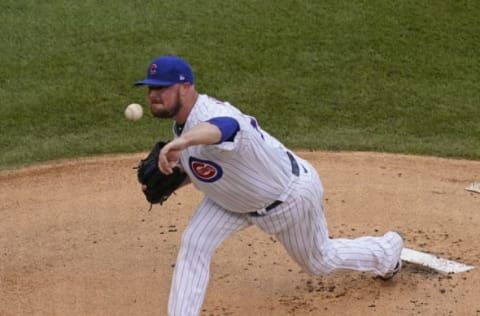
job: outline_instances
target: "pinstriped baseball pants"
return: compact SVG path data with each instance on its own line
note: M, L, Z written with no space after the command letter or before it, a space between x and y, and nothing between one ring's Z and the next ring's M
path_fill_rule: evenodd
M390 232L380 237L362 237L355 239L330 239L323 210L323 187L316 171L308 162L298 159L305 168L294 182L293 189L285 202L278 206L265 216L255 217L244 214L228 212L207 197L202 201L183 234L172 282L167 313L171 316L182 316L199 315L208 284L211 258L218 246L231 235L253 224L267 233L275 236L283 245L289 254L307 273L315 275L330 273L336 270L345 269L371 272L378 275L383 275L393 268L399 260L404 243L398 234Z

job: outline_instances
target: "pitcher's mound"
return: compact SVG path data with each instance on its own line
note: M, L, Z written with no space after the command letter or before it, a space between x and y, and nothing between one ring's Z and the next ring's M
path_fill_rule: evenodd
M154 206L150 212L136 179L134 167L146 153L131 155L111 156L60 162L13 171L0 172L0 315L70 315L129 315L165 315L172 272L182 232L202 196L190 186L180 190L162 206ZM209 286L201 315L298 315L480 315L479 291L480 269L451 275L442 275L416 265L404 264L404 269L390 282L382 282L365 273L341 272L321 277L312 277L302 272L276 240L253 227L235 235L220 246L212 261ZM350 238L366 235L379 235L388 230L400 230L405 238L405 246L477 267L480 267L480 195L464 189L480 177L480 161L469 161L385 154L358 153L297 152L301 156L312 162L319 172L325 188L325 208L331 236Z

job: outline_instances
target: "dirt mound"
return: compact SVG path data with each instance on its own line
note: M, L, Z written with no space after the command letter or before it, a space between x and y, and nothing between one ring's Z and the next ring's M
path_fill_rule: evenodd
M202 195L190 186L182 189L163 206L155 206L150 212L137 183L133 167L144 154L101 157L54 163L20 170L0 172L0 315L165 315L172 272L181 234ZM365 273L341 272L321 277L311 277L302 272L273 238L252 227L235 235L220 246L213 259L210 283L201 315L480 315L480 270L450 275L444 275L408 264L391 282L382 282ZM480 162L400 155L363 153L297 152L303 157L311 161L320 173L325 189L325 202L330 235L334 237L355 237L366 234L379 235L391 229L403 231L405 246L480 267L480 194L466 191L464 187L480 179Z

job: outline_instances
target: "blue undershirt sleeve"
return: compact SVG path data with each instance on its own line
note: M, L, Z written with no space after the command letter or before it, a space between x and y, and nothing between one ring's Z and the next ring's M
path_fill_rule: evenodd
M236 134L239 131L240 127L238 121L231 117L216 117L206 121L216 126L220 129L222 135L221 140L216 144L219 144L226 141L233 141Z

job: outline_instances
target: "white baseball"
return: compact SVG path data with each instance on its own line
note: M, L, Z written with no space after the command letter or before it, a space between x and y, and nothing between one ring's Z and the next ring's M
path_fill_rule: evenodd
M140 119L143 115L143 109L141 105L134 103L131 104L126 107L126 108L124 113L126 118L131 121L136 121Z

